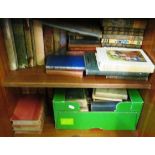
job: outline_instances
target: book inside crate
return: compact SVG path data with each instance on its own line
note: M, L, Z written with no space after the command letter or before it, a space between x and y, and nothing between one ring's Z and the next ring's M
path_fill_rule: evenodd
M56 21L36 20L22 19L19 19L4 21L3 29L6 47L9 60L10 70L11 70L3 81L3 86L8 87L23 87L35 89L38 88L89 88L110 88L114 89L116 88L123 89L121 88L136 89L150 89L151 87L152 74L154 71L154 65L152 64L145 69L141 68L137 71L122 69L121 65L119 70L115 69L104 70L104 64L100 58L104 56L98 56L99 60L97 60L96 51L97 53L97 48L103 49L104 47L108 48L113 47L120 48L124 48L135 52L142 48L144 33L148 22L144 20L133 20L126 22L126 20L114 21L98 20L101 22L97 22L97 25L101 24L102 25L93 27L86 25L77 24L77 28L73 23L75 22L67 23L64 27L61 20ZM68 58L63 60L57 64L57 60L53 65L53 60L56 56L59 60L59 55L64 57L83 57L83 63L78 64L68 64ZM40 125L31 128L30 126L23 127L15 126L16 134L25 133L20 129L24 130L31 129L25 134L31 134L30 131L34 134L38 129L38 134L42 129L43 120ZM100 105L92 104L91 109L114 109L115 104L107 105L109 107L100 107ZM74 123L74 120L60 120L61 123ZM50 119L45 120L45 126L51 125ZM153 57L146 51L144 51L147 56L148 53L148 59ZM130 61L139 61L136 56ZM147 60L145 59L139 62L144 62ZM121 22L121 26L117 23ZM20 42L20 46L16 45ZM129 61L129 57L125 60ZM10 53L11 50L15 52ZM152 67L150 71L147 70ZM24 52L21 54L24 49ZM8 33L10 33L8 37Z

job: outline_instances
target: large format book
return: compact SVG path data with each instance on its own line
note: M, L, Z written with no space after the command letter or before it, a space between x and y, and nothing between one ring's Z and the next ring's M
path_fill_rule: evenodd
M56 21L52 21L48 22L46 21L42 21L42 24L48 26L55 28L61 29L67 31L80 34L84 35L91 36L99 38L102 38L102 32L99 27L91 24L87 25L83 24L79 24L72 22Z
M34 55L33 46L31 32L31 28L29 27L31 27L29 19L26 19L24 23L24 29L25 39L27 52L28 62L29 67L33 67L34 65Z
M21 97L18 101L14 112L11 118L11 120L13 123L13 125L40 125L42 121L43 117L43 110L44 112L43 104L42 100L34 96L29 95L27 96L28 95Z
M123 48L119 48L103 47L101 48L97 48L96 58L97 60L98 67L100 71L106 71L131 72L138 72L149 73L153 73L154 71L154 65L149 58L142 49L137 49Z
M105 27L104 26L103 31L104 36L105 34L110 35L108 34L113 35L115 34L120 35L128 35L139 36L143 36L144 34L144 29L139 29L131 28L117 27Z
M61 69L76 70L83 70L85 69L84 60L83 56L77 56L61 55L49 55L48 57L47 55L46 62L46 69Z
M147 21L143 19L116 19L118 18L114 19L106 18L107 19L103 19L101 24L102 24L103 27L121 27L130 28L145 29L147 24Z
M95 88L97 89L93 89L93 92L94 96L98 97L102 97L114 99L118 99L127 100L128 96L127 94L127 90L125 89L110 88Z
M127 77L131 76L136 78L137 77L148 77L148 73L138 72L126 72L110 71L100 71L98 67L96 57L94 52L89 52L84 54L85 67L86 75L99 75L114 76L120 76Z
M15 45L13 33L11 23L12 22L8 19L3 19L3 27L4 39L6 47L7 55L8 55L9 65L10 70L16 70L18 67L17 57Z
M14 36L16 49L18 61L18 64L19 68L24 68L28 67L28 61L26 48L25 37L23 26L23 20L21 19L12 19L12 24Z
M35 43L36 57L37 65L44 65L45 54L44 53L44 45L43 34L42 23L38 20L34 20L33 23L34 39Z

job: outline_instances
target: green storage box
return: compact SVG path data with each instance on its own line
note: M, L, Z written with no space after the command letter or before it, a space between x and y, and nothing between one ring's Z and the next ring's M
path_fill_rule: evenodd
M116 110L112 112L90 112L92 111L86 112L82 112L81 113L79 104L75 102L69 102L65 101L65 89L56 89L54 94L53 103L55 126L58 129L90 129L97 128L107 130L135 130L139 119L143 104L143 101L138 91L139 90L132 89L128 90L129 97L130 101L119 102L116 106Z

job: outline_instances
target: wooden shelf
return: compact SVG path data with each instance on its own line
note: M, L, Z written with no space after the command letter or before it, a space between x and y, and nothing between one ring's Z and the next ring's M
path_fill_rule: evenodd
M13 136L18 137L134 137L138 136L137 131L124 131L126 130L121 131L117 131L105 130L98 129L82 130L69 130L55 129L53 119L52 120L51 116L47 116L45 121L43 131L41 134L16 134Z
M150 89L151 85L149 82L150 81L130 80L125 80L111 79L107 79L103 76L89 76L81 78L67 77L48 75L45 72L44 68L42 67L33 67L35 68L31 68L15 71L10 71L10 72L4 80L3 82L3 86L6 87L44 87L63 88L129 88L146 89Z

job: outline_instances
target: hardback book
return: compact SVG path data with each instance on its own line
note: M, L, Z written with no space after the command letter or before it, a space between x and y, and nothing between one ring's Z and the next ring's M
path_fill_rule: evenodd
M96 48L97 52L96 54L96 58L99 70L102 71L106 71L131 72L138 72L149 73L153 73L154 71L154 65L146 54L142 49L137 49L123 48L119 48L113 47L115 48L109 47L104 47L100 48Z
M63 76L72 77L83 78L83 70L68 70L54 69L46 69L46 73L50 75L54 75Z
M86 109L84 110L88 109L88 105L87 100L85 89L81 88L68 88L67 90L66 88L65 97L66 102L67 101L74 102L78 102L80 104L80 108L84 109L82 110Z
M121 27L130 28L145 29L147 25L147 20L143 19L125 19L121 18L123 19L119 18L121 19L117 18L115 19L105 18L107 19L103 19L101 25L104 27Z
M44 112L44 108L42 99L40 99L37 97L31 95L28 95L21 97L18 101L15 109L13 114L10 119L13 123L13 125L40 125L42 121Z
M52 28L47 26L44 26L43 28L43 32L44 44L45 56L49 55L50 54L54 54L54 33Z
M125 72L109 71L100 71L98 67L96 58L95 53L96 52L86 52L88 53L84 53L84 57L85 67L86 75L98 75L113 76L121 76L126 77L130 76L135 77L144 77L144 78L148 77L149 74L147 73L139 72L135 73L137 72Z
M12 24L14 37L16 50L17 53L18 65L19 68L24 68L28 67L28 60L26 46L24 31L23 24L23 20L21 19L12 19Z
M104 26L103 31L104 36L105 34L110 35L115 35L113 34L120 35L128 35L139 36L143 36L144 34L145 29L139 29L131 28L117 27L105 27Z
M68 40L67 36L67 32L63 30L61 30L60 33L60 48L65 48L66 50L67 46L67 38Z
M90 104L91 110L92 111L114 111L116 109L116 105L120 102L112 101L108 102L102 101L98 102L93 102Z
M61 30L56 28L53 28L54 42L54 48L55 54L58 54L58 52L60 48L60 42L61 34Z
M84 56L85 53L89 51L67 51L66 53L67 55L76 56ZM95 52L95 51L94 50L94 52Z
M108 78L111 79L120 79L133 80L143 80L148 81L148 77L150 76L142 76L144 77L139 76L135 77L136 76L106 76L107 80Z
M68 50L71 51L96 51L96 46L92 47L88 47L90 46L86 47L68 47Z
M99 97L115 99L127 100L128 96L127 94L127 90L125 89L111 88L95 88L97 89L93 89L93 94L94 96L99 98Z
M85 69L84 60L83 56L77 56L61 55L49 55L48 57L47 55L46 62L46 69L63 69L61 70L65 69L66 71L66 69L69 70L83 70Z
M33 67L34 65L34 54L32 42L31 31L30 27L31 27L29 19L25 19L24 24L24 28L25 40L27 52L28 62L29 67Z
M44 65L44 61L45 57L44 48L43 31L42 25L41 21L37 20L33 20L33 25L34 37L35 45L36 57L37 65Z
M55 28L64 30L69 32L76 33L83 35L91 36L93 37L102 38L102 32L99 27L99 26L87 24L87 25L85 24L69 22L59 21L49 21L51 22L46 21L42 21L43 25L45 25Z
M10 19L3 19L3 27L2 25L3 31L5 44L8 57L9 62L9 66L10 70L16 70L18 68L18 64L16 50L14 38L13 33L12 27Z

